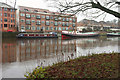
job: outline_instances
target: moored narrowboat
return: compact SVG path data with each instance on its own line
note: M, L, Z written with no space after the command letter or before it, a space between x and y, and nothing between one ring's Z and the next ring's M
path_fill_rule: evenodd
M18 38L57 38L58 37L56 33L19 33L19 34L15 36Z

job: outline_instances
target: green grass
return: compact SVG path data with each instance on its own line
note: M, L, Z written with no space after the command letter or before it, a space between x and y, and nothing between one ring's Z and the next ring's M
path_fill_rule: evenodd
M42 69L43 74L44 73L44 76L43 78L118 78L120 74L118 73L119 67L119 53L113 53L107 54L103 53L105 54L94 54L90 56L85 56L77 58L76 59L65 62L61 62L48 67L44 68L44 72L43 71ZM28 74L31 75L31 76L35 74L32 74L37 70L36 69L31 73ZM39 71L41 70L37 69L38 71L36 72L41 72ZM33 78L31 77L26 77L29 78ZM40 77L35 77L38 78ZM39 74L41 73L37 73Z

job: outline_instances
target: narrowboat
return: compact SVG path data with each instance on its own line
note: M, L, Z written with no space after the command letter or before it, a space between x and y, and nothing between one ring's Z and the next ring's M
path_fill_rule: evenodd
M15 36L18 38L57 38L57 36L58 38L57 33L19 33L19 34Z
M99 33L97 32L86 32L82 33L84 32L74 31L69 32L71 31L62 31L62 38L66 39L64 38L68 39L66 38L77 37L94 37L99 36Z

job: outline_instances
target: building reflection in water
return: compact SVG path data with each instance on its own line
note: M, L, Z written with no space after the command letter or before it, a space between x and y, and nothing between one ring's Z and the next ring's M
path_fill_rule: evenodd
M5 63L10 62L8 63L15 62L19 62L31 60L38 59L55 58L53 57L60 56L58 57L63 56L74 55L75 57L76 49L76 44L74 40L74 42L68 41L67 40L67 44L65 44L63 43L65 42L60 39L21 39L23 40L18 40L14 42L10 43L4 43L3 41L2 49L3 53L2 58L3 59L2 62Z
M18 41L19 55L20 55L19 58L20 62L23 61L29 60L32 59L32 60L35 59L39 59L43 58L43 59L51 57L59 56L60 55L67 54L73 52L71 53L75 53L76 49L76 47L75 43L72 43L68 42L68 44L62 44L62 41L58 39L38 39L34 40L30 39L32 40L22 40Z
M12 42L8 43L10 42L4 43L3 41L2 46L2 62L4 63L11 62L15 62L16 60L16 42L14 42L10 43Z

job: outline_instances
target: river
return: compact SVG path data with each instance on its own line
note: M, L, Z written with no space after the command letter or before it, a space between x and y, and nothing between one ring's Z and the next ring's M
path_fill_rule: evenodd
M64 61L68 61L69 59L73 59L78 57L81 56L86 56L92 54L106 53L115 52L120 52L119 49L120 46L118 42L119 42L120 38L116 37L108 37L110 38L104 37L100 37L96 38L81 38L65 40L57 39L20 39L14 38L10 39L4 38L2 40L2 78L24 78L24 74L27 72L32 72L33 69L37 66L48 66L58 62Z

